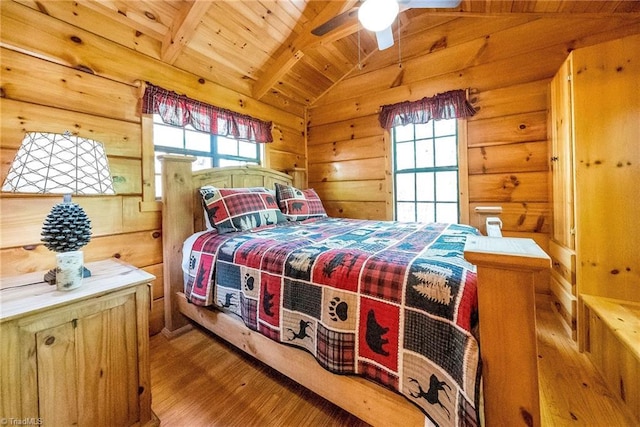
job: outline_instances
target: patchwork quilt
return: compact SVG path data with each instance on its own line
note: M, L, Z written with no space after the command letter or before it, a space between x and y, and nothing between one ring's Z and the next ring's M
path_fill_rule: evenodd
M427 224L330 218L316 218L303 221L220 235L213 231L199 236L194 242L189 261L189 279L185 287L187 298L196 305L215 305L239 315L247 326L277 341L302 348L311 353L324 368L339 374L357 374L375 381L402 394L421 408L432 424L444 426L478 425L477 403L480 368L478 343L471 332L477 319L476 268L463 259L463 249L467 234L479 234L475 228L457 224Z

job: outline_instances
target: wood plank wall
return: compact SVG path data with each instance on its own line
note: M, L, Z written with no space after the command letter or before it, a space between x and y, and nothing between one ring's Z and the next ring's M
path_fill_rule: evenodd
M153 312L150 320L152 334L163 326L162 245L160 204L152 200L143 200L143 194L155 194L147 190L154 185L153 176L144 176L153 154L143 154L142 143L143 126L139 108L140 81L147 81L206 102L274 122L274 142L266 147L266 166L283 171L305 166L304 113L294 114L257 101L248 96L155 60L152 53L161 47L145 39L140 52L109 41L97 35L83 31L62 20L78 19L77 15L57 10L55 1L48 7L49 13L58 12L58 19L17 3L1 1L1 69L0 180L4 180L25 131L71 132L103 142L108 156L117 196L103 197L75 197L74 201L85 209L92 222L93 240L83 249L86 262L115 256L157 276L153 291ZM0 278L53 267L56 259L40 242L42 223L52 206L60 201L59 196L29 196L0 193ZM82 10L82 19L94 19L98 28L104 26L124 34L131 31L88 10Z
M547 248L552 216L548 185L550 176L547 134L548 82L572 49L640 32L638 20L596 19L534 19L520 15L514 17L466 18L432 21L427 15L419 22L413 22L404 30L402 43L403 61L401 70L398 65L398 44L364 62L362 70L355 70L308 109L308 166L309 186L317 189L330 215L376 219L391 219L392 193L388 135L378 124L379 106L408 100L412 101L453 89L469 89L471 102L479 110L476 115L461 125L467 127L469 219L473 225L480 226L480 219L474 212L475 206L501 206L505 235L534 238L543 248ZM536 291L548 293L548 285L541 284Z

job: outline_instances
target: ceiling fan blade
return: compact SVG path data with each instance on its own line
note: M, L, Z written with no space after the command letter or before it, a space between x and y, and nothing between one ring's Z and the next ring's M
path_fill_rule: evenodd
M311 33L316 36L322 36L337 28L346 23L353 18L357 16L358 6L351 9L340 14L335 16L312 30Z
M459 6L462 0L397 0L401 7L410 8L454 8Z
M394 42L392 27L390 26L385 29L375 33L379 50L383 50L393 46Z

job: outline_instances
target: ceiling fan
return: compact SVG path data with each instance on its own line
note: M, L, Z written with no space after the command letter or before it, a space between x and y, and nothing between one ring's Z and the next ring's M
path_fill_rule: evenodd
M321 36L344 24L357 14L358 19L363 27L368 30L375 32L379 50L383 50L391 47L394 43L392 25L398 14L402 11L413 8L453 8L458 6L462 0L364 0L360 5L338 15L312 30L311 33L317 36Z

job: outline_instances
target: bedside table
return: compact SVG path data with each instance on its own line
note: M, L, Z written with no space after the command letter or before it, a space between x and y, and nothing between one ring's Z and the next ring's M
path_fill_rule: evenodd
M75 425L80 426L104 426L158 425L159 421L151 411L151 391L149 362L148 323L152 275L115 259L85 264L93 276L84 279L80 287L71 291L58 291L43 281L44 271L1 280L0 303L0 419L10 425L14 423L53 426Z

